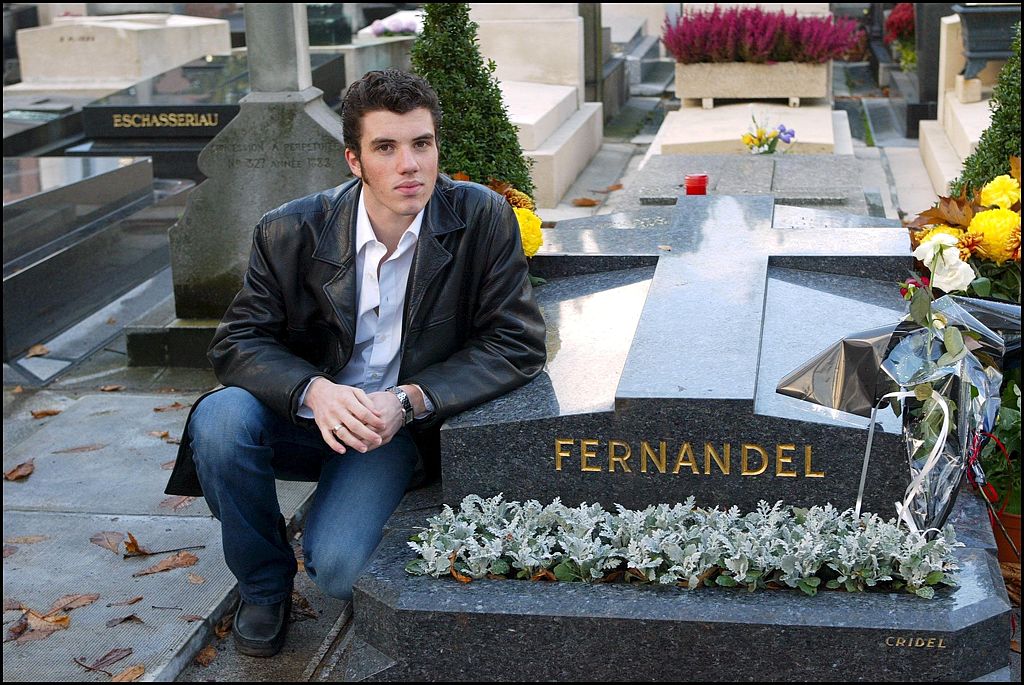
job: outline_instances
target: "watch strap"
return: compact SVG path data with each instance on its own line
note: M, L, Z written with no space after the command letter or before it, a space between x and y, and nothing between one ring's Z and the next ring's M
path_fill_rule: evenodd
M404 413L404 425L409 424L414 418L414 410L410 399L407 393L397 386L393 386L386 388L386 391L394 394L399 400L402 406Z

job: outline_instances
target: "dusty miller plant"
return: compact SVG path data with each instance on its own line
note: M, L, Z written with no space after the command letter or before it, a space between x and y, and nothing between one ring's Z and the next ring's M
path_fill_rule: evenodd
M612 580L677 585L691 589L703 586L745 587L749 591L765 588L791 587L813 596L822 587L858 592L870 589L903 590L925 598L933 598L936 585L955 585L957 543L952 525L930 539L870 513L856 518L851 510L841 511L830 505L801 509L761 501L756 510L743 515L736 506L726 510L697 508L693 497L676 505L661 504L634 511L617 505L613 514L597 504L568 507L557 499L545 506L534 500L522 503L498 497L467 496L456 510L446 505L408 544L419 555L405 567L411 575L452 576L465 582L482 578L520 578L594 582Z

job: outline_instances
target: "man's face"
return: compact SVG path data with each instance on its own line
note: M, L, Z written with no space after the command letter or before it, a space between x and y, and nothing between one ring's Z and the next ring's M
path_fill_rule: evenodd
M353 174L364 181L364 197L368 215L376 223L390 225L402 223L405 216L409 223L427 203L432 194L438 174L438 150L431 113L427 108L419 108L403 114L382 110L369 112L362 117L360 152L358 156L350 149L346 149L345 155Z

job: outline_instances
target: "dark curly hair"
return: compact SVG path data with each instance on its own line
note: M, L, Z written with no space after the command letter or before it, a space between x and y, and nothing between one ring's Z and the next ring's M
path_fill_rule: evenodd
M343 99L342 116L344 144L359 157L363 115L369 112L385 110L399 114L403 114L419 108L425 108L431 112L436 138L439 132L442 114L438 96L426 80L419 76L395 69L369 71L360 79L351 84Z

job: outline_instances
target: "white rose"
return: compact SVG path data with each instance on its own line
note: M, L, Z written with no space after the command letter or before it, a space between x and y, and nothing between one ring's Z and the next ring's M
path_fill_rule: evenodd
M947 247L955 247L959 241L956 237L943 233L939 233L919 245L917 249L913 251L913 256L932 269L932 262L937 252L940 253Z
M976 275L972 267L959 259L959 251L956 247L951 248L947 247L940 253L941 257L932 269L932 285L948 293L965 290L970 286Z

